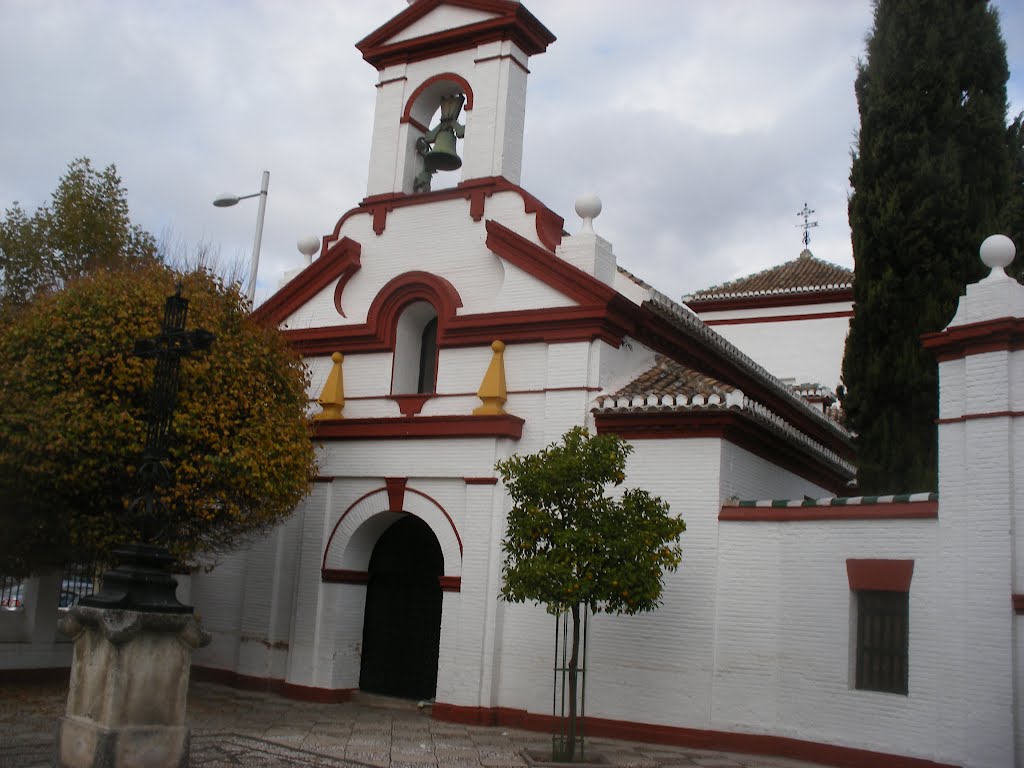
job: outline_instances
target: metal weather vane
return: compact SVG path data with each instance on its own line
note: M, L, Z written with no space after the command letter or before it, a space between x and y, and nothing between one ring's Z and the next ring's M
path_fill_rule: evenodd
M810 221L810 216L817 212L813 209L810 209L805 201L802 211L797 212L797 216L803 217L803 223L795 226L803 228L802 241L805 249L809 249L810 237L809 230L818 227L819 221Z

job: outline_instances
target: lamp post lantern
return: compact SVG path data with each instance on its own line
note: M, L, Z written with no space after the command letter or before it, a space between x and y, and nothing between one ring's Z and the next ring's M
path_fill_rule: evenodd
M256 282L264 221L269 182L269 171L263 171L260 192L247 195L239 196L231 194L222 194L213 201L215 207L228 207L236 205L239 201L259 196L259 204L247 293L250 307L254 304Z

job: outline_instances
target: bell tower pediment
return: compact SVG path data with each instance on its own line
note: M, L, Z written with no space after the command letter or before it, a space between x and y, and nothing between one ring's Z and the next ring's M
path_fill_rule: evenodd
M515 184L520 183L528 56L543 52L555 38L518 0L415 0L409 7L356 44L365 59L379 71L367 195L412 194L431 189L431 177L439 171L459 171L442 179L441 188L472 179L502 177Z

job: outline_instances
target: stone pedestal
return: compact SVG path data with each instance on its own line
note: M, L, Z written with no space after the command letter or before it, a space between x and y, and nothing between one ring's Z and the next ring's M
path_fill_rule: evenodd
M61 622L61 631L75 640L67 712L58 725L56 765L60 768L185 768L189 763L189 733L184 723L192 651L209 643L210 637L191 614L146 612L75 606Z

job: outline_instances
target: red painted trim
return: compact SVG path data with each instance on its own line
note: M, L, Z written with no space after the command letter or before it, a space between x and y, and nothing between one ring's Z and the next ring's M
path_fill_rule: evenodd
M758 422L748 419L742 412L734 409L676 411L662 410L607 413L594 412L597 433L612 433L628 440L678 438L715 438L728 441L770 462L835 493L845 490L849 477Z
M461 537L455 524L452 518L444 507L435 499L429 495L421 491L411 488L410 487L409 492L418 495L423 498L434 504L447 520L457 540L461 557L463 553L463 545Z
M473 108L474 96L471 84L463 77L450 71L432 76L425 80L415 89L407 101L402 116L403 121L412 121L411 112L417 100L424 91L435 83L444 81L453 82L460 88L465 97L464 110L470 112Z
M582 305L608 305L617 294L612 288L562 259L555 257L547 250L535 244L496 221L488 220L486 224L487 236L486 245L494 253L540 279L544 282Z
M418 415L421 411L424 404L436 395L431 393L429 394L403 395L390 395L385 398L396 402L403 416L410 417ZM435 373L437 369L436 360L435 362ZM381 399L379 398L364 398L367 399Z
M474 60L474 64L478 64L496 60L508 59L525 73L529 76L530 72L527 66L522 63L518 58L510 54L500 54L479 58Z
M978 354L997 351L1018 351L1024 349L1024 318L1009 317L951 327L939 332L923 334L921 339L926 349L932 349L940 363Z
M378 236L382 235L386 228L386 224L387 214L389 209L383 205L372 207L372 228L375 234Z
M950 424L982 419L1005 418L1013 418L1024 417L1024 412L1020 411L999 411L997 412L990 412L965 414L957 417L953 417L936 419L934 423L941 424Z
M190 670L194 679L246 690L262 691L277 694L292 699L324 703L341 703L351 700L354 689L327 689L293 684L279 678L264 678L242 674L229 670L193 665Z
M1013 608L1016 615L1024 615L1024 594L1015 593L1011 595Z
M406 118L402 117L404 118L400 118L400 123L407 123L413 126L420 131L425 134L429 131L429 127L421 123L417 120L410 117Z
M393 477L384 479L389 502L389 512L402 512L404 509L404 500L406 488L408 481L408 477Z
M849 768L955 768L951 765L938 763L929 760L766 734L738 733L623 721L588 716L581 719L588 736L620 739L694 748L789 758ZM476 726L503 727L548 732L556 725L551 715L543 715L516 709L472 707L436 702L432 709L432 717L438 720Z
M334 280L340 278L346 282L360 267L361 244L347 237L343 237L327 247L327 238L322 239L321 256L301 272L249 315L255 321L278 325L313 296ZM340 306L337 302L340 295L336 291L336 304L340 312Z
M789 507L740 507L726 506L721 508L718 521L743 522L793 522L816 521L910 519L938 519L938 501L933 501L837 506Z
M797 292L736 297L727 297L689 300L685 302L691 309L698 313L784 307L853 301L853 288L823 289L819 291Z
M47 683L69 683L71 668L64 666L62 667L16 669L6 669L0 670L0 683L7 685L36 684Z
M341 583L362 585L369 583L369 575L368 571L362 571L346 569L321 568L321 581L327 583Z
M451 576L439 576L438 579L442 592L461 592L461 577Z
M332 482L335 478L335 476L329 476L319 475L313 479L313 483L328 483Z
M338 281L335 288L334 297L334 304L337 311L342 317L346 317L345 313L343 309L342 300L344 290L350 280L361 267L358 251L353 259L350 259L348 263L343 267L341 272L338 276Z
M496 40L510 40L529 56L541 53L556 39L521 3L510 0L418 0L378 29L356 44L364 59L379 70L394 64L437 58L446 54L475 48L484 43ZM391 43L389 41L440 5L445 4L487 11L496 15L492 18L455 28Z
M367 498L378 493L386 492L386 488L377 488L362 495L349 505L341 515L332 529L325 547L321 566L322 572L326 567L326 554L330 551L334 536L342 522L355 506Z
M846 564L850 588L852 590L865 590L899 592L909 592L913 572L914 560L873 559L847 559Z
M321 565L322 576L324 572L353 573L359 573L343 569L329 569L326 565L326 558L331 548L335 535L341 524L354 507L370 496L386 491L389 495L389 510L394 511L405 511L400 508L395 510L394 500L387 485L385 487L375 489L362 495L347 507L333 527L325 547ZM452 529L457 541L461 557L463 550L463 543L458 530L452 518L444 507L435 499L427 494L407 486L404 491L418 495L432 503L443 515Z
M463 392L455 392L433 393L422 395L366 395L346 397L346 402L355 401L375 401L396 400L408 398L424 398L428 399L441 398L454 398L477 397L477 391L465 391ZM547 387L528 389L507 390L507 395L542 394L552 392L598 392L603 391L601 387L587 386L567 386L565 387ZM416 415L415 412L408 415Z
M853 310L842 311L771 316L765 316L703 320L707 326L717 326L747 324L797 321L836 318L848 318L853 317Z
M447 322L455 317L457 309L462 306L461 298L452 284L443 278L426 272L413 271L397 276L383 286L371 304L365 323L281 331L290 346L300 354L309 356L330 354L335 351L343 351L346 355L363 352L394 351L398 319L401 313L409 304L419 301L429 302L437 313L439 342L443 338Z
M421 416L410 418L349 419L337 421L320 421L313 424L313 438L323 440L382 439L421 438L427 439L484 437L521 439L524 420L515 416L505 414L494 416L454 415L432 416Z
M494 477L464 477L463 480L466 485L496 485L498 482L498 478Z
M399 82L407 81L408 77L403 75L403 76L388 78L389 79L380 80L376 85L377 88L379 88L392 83Z

